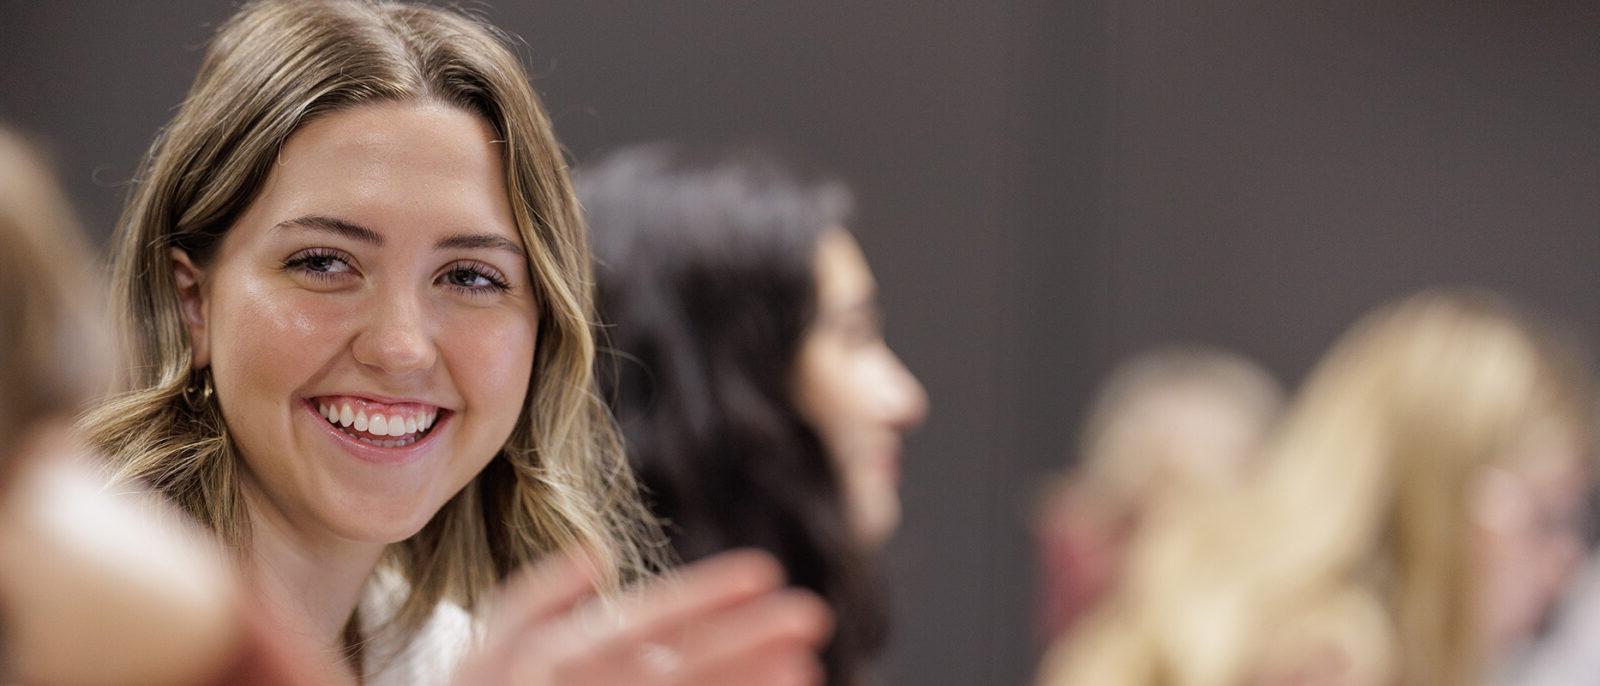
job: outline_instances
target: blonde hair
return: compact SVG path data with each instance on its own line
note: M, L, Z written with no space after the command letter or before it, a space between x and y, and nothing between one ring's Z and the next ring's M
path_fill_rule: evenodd
M1540 420L1553 418L1586 438L1594 404L1586 370L1577 356L1530 324L1500 298L1484 293L1432 292L1415 295L1369 315L1348 332L1315 369L1267 450L1263 475L1244 490L1160 522L1137 554L1125 592L1047 665L1047 683L1212 686L1268 682L1323 665L1335 665L1341 684L1469 684L1480 678L1481 663L1468 507L1469 483L1486 467L1517 459L1513 447Z
M96 445L113 457L118 477L150 484L215 531L224 542L238 549L248 545L248 522L239 490L239 460L216 401L192 399L191 347L182 321L169 251L176 246L203 267L233 222L255 198L284 142L308 120L372 102L438 101L479 115L493 127L502 146L509 200L540 297L540 321L527 409L499 455L414 536L391 547L388 562L402 571L412 589L394 624L408 640L440 600L448 597L475 608L495 584L518 566L559 549L581 548L600 560L610 588L659 568L660 532L641 504L606 408L594 389L590 258L586 232L553 129L520 63L493 28L475 18L437 8L390 3L287 1L249 3L218 30L182 108L153 145L113 242L114 305L132 362L122 391L102 404L83 424Z
M0 424L16 433L48 419L71 419L104 385L110 366L96 306L92 254L83 239L71 208L38 154L17 135L0 126L0 276L0 335L0 389ZM12 470L10 454L0 453L0 485Z

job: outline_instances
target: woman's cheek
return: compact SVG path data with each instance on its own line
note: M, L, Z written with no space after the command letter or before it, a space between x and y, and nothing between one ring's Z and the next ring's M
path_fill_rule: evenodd
M274 333L289 340L304 341L337 339L337 335L356 323L359 306L357 299L298 290L293 290L274 296L269 294L265 299Z
M218 282L215 287L209 325L213 360L232 367L255 383L264 375L270 380L288 377L291 371L324 356L319 350L342 339L327 325L351 320L323 295L270 288L256 281L241 279ZM218 276L225 279L230 275L225 272Z
M524 404L532 371L535 342L535 325L532 317L519 312L487 310L461 314L440 331L438 344L442 354L451 364L452 375L469 404L489 404L514 417Z
M241 346L255 348L261 359L282 362L298 359L307 361L313 352L322 352L323 348L337 345L346 340L345 331L357 321L350 305L328 295L301 291L275 292L262 290L250 294L249 301L241 310L239 320L233 328Z
M870 351L857 348L848 352L843 365L842 383L847 386L843 395L850 403L848 410L852 417L869 422L872 415L872 407L876 399L884 393L883 384L889 381L879 358Z

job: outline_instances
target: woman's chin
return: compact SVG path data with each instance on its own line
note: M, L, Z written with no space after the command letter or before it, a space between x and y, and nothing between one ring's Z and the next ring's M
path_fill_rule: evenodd
M406 503L351 494L351 496L324 509L319 517L322 521L322 527L340 539L356 542L385 545L401 542L415 535L425 527L439 509L417 507L415 498Z
M372 526L370 522L351 522L335 528L336 534L347 540L363 543L382 545L388 545L401 542L414 536L426 526L428 519L424 518L414 522L408 522L403 526Z

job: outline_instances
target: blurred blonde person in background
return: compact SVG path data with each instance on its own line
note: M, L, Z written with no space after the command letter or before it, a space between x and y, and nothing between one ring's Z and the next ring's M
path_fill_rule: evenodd
M643 506L593 378L592 297L587 235L553 129L518 59L494 28L462 12L420 4L287 0L249 3L218 29L187 98L152 148L113 241L113 307L132 360L119 393L98 406L83 424L126 481L150 485L211 530L238 559L273 626L318 648L351 679L367 684L811 684L819 678L816 649L828 632L828 610L810 593L780 590L783 572L764 553L730 554L624 594L621 588L660 569L659 531Z
M1340 340L1311 374L1266 451L1262 476L1241 493L1164 518L1133 557L1125 588L1047 660L1042 683L1054 686L1141 684L1208 686L1313 684L1450 686L1479 683L1508 650L1538 624L1560 592L1580 556L1585 493L1591 480L1590 435L1594 401L1586 362L1490 294L1431 291L1402 300L1364 318Z
M1284 393L1272 376L1251 361L1224 351L1195 346L1153 350L1119 365L1104 382L1082 430L1079 462L1045 496L1033 526L1041 561L1040 631L1046 642L1062 635L1114 587L1122 572L1124 555L1145 519L1153 512L1183 499L1229 491L1252 468L1261 443L1280 411Z
M111 358L99 322L96 258L83 241L65 199L36 155L15 135L0 128L0 389L0 419L16 438L0 456L0 682L37 684L291 684L316 682L317 668L249 622L242 590L222 556L197 529L151 497L108 490L98 461L71 435L71 420L111 378Z

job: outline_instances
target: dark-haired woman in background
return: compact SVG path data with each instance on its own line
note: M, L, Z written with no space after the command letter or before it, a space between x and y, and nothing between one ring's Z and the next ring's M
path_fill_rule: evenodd
M886 612L871 556L899 524L898 478L902 436L925 418L926 393L883 340L871 271L845 225L850 207L849 193L836 182L803 178L770 157L747 151L704 157L668 144L621 150L580 174L579 191L593 226L602 314L615 355L602 355L602 372L633 463L656 513L667 521L674 551L687 562L727 549L749 546L770 550L782 562L792 583L819 592L837 611L837 631L824 657L830 684L861 683L869 660L884 645Z

